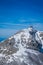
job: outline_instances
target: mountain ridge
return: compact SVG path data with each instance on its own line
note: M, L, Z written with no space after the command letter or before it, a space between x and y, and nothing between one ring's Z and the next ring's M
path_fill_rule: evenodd
M43 65L43 53L39 52L42 47L43 49L43 32L35 30L32 26L30 28L26 29L24 29L18 32L12 36L10 37L6 40L2 42L1 41L0 48L0 59L1 57L0 61L0 65L33 65L31 64L36 65Z

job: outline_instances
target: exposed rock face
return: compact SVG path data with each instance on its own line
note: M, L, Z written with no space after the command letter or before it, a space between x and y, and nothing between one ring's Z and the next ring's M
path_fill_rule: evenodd
M43 65L43 53L39 52L42 47L43 49L43 32L36 31L33 27L29 27L31 28L20 30L22 31L18 32L17 33L6 40L2 42L1 41L0 48L0 65Z

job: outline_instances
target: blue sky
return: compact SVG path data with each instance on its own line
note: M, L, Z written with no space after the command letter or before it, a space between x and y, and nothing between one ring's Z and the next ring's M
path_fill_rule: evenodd
M0 39L3 38L7 38L12 35L19 30L24 29L22 28L27 28L31 25L35 27L35 28L39 30L43 30L43 0L0 0Z

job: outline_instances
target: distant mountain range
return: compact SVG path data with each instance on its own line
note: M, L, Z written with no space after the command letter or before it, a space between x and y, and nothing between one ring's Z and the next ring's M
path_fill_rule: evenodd
M43 31L39 31L35 30L31 25L28 29L24 29L20 31L19 31L15 34L6 40L5 40L1 42L0 43L0 65L43 65L43 53L40 52L41 49L43 49Z

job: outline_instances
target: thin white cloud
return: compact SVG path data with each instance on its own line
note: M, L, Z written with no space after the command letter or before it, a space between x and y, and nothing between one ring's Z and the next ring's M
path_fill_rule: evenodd
M7 25L14 26L27 26L23 24L19 24L9 23L0 23L0 25L5 25L9 26Z
M39 19L29 18L27 19L19 19L19 22L31 22L31 23L35 22L39 22L41 20Z
M17 26L16 30L18 28L19 29L25 27L34 26L36 29L43 30L43 23L33 23L23 24L19 24L7 23L1 23L0 26L5 26L2 28L9 28L10 30L10 27L13 29ZM1 28L0 27L0 29L1 29Z

